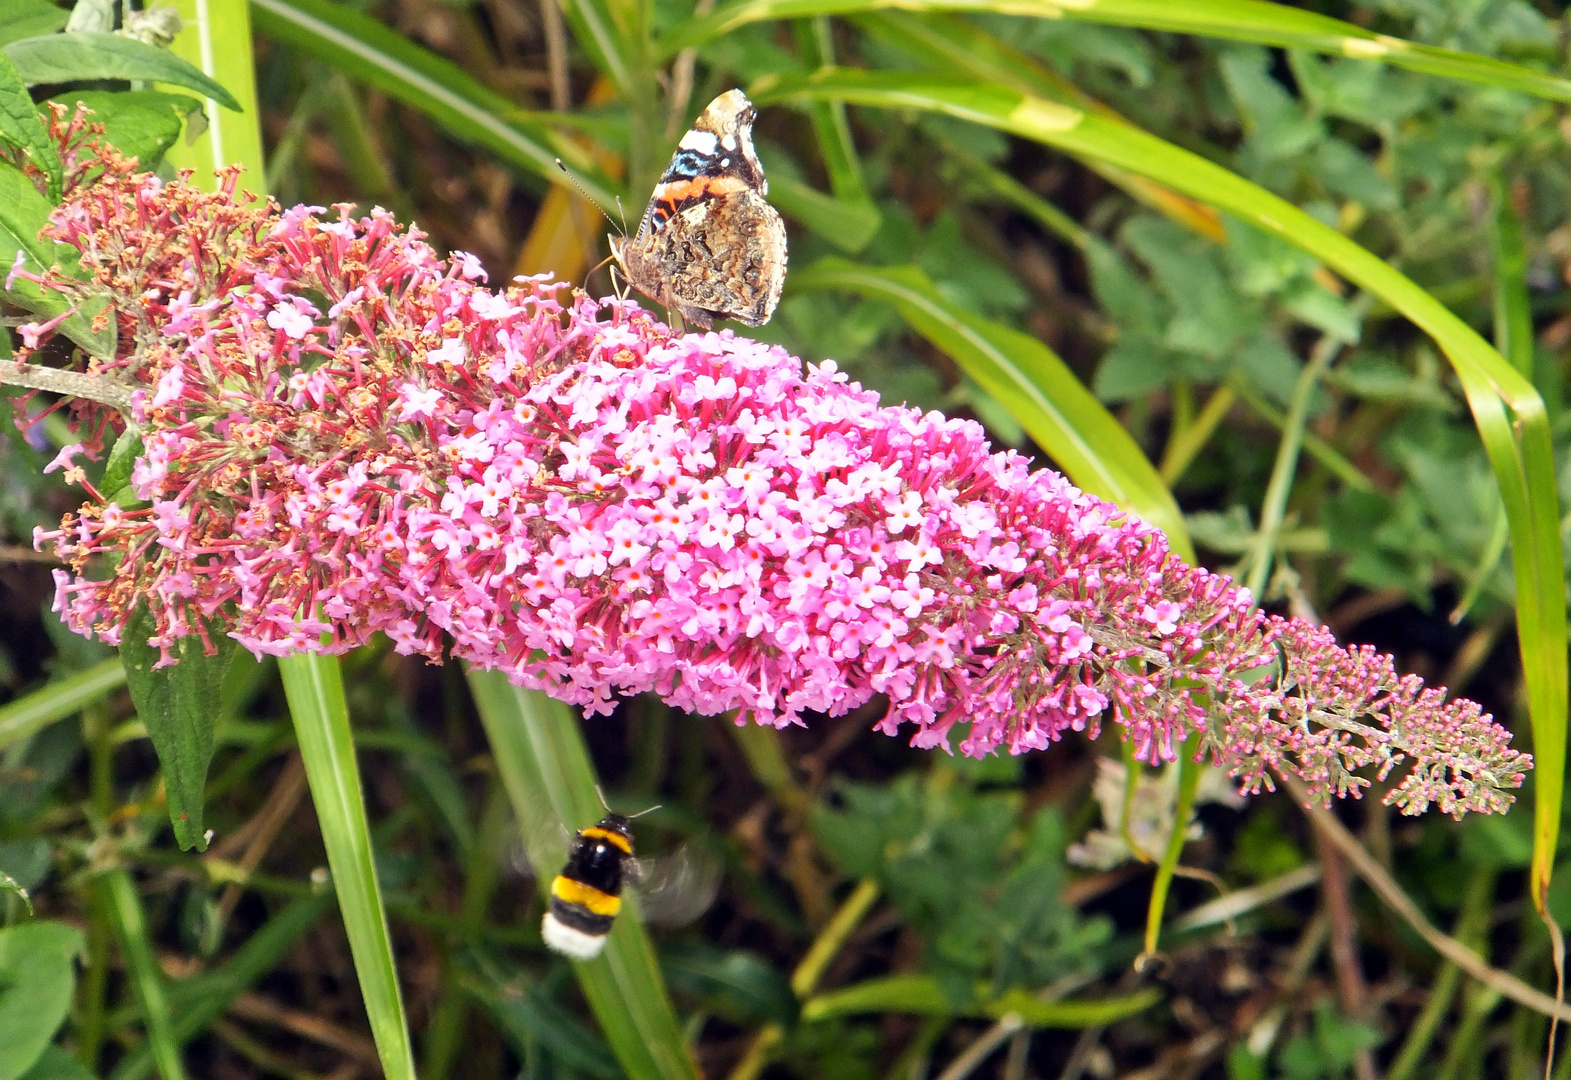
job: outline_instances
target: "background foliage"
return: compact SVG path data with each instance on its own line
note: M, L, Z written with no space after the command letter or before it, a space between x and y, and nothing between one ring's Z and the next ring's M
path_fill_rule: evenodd
M206 47L187 30L170 51L109 4L6 0L0 27L0 254L51 261L34 236L58 188L32 103L85 100L117 146L161 167L243 159L279 200L390 206L445 249L475 252L495 281L548 269L573 282L602 254L605 222L554 170L560 155L604 208L636 214L677 138L711 96L740 84L763 106L756 136L793 253L785 300L764 335L812 362L831 357L889 400L978 417L1002 444L1043 452L1084 486L1137 508L1277 605L1318 613L1342 638L1396 651L1399 665L1486 703L1537 747L1539 818L1394 821L1371 799L1341 814L1434 922L1533 985L1550 986L1549 940L1530 903L1555 856L1564 711L1564 563L1556 498L1571 496L1564 368L1571 342L1566 13L1550 0L1382 0L1274 5L1103 0L1054 19L935 2L899 12L844 0L650 0L399 0L375 6L282 0L229 8ZM136 663L65 633L48 610L49 566L27 544L77 498L41 468L71 438L55 413L0 439L0 750L0 1080L104 1076L499 1076L1102 1077L1540 1076L1547 1020L1464 978L1359 886L1288 798L1204 802L1169 905L1160 964L1134 975L1152 881L1179 778L1148 776L1124 831L1117 746L1073 742L1025 759L971 763L918 753L868 732L876 711L773 735L635 700L585 727L550 703L372 648L336 664L233 662L182 687L144 685ZM589 823L597 777L620 809L663 804L637 826L639 845L720 889L676 891L685 924L643 935L624 918L606 960L576 970L540 947L538 883L561 855L561 829ZM1559 873L1546 899L1552 918L1571 923L1571 875ZM12 309L51 313L24 285L3 297ZM1372 61L1373 33L1418 43ZM40 192L14 166L28 157L53 179ZM101 350L83 317L72 338Z

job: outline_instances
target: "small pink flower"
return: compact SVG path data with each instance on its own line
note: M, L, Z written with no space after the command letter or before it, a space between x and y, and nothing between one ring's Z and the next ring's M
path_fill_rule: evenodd
M397 420L406 421L435 415L441 407L442 399L442 392L435 387L422 387L411 381L403 384L399 390Z
M64 446L44 469L45 474L59 469L72 467L76 456L84 452L84 444L77 442Z
M184 389L184 369L180 366L173 366L167 370L157 383L156 390L149 407L156 409L171 404L180 398Z
M308 306L303 300L285 300L274 306L267 316L267 324L274 329L281 330L291 339L301 340L316 326Z

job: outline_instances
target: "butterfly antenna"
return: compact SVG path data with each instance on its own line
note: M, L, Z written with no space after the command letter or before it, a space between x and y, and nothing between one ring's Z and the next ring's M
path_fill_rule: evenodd
M609 806L604 796L603 791L600 785L596 783L595 790L603 808L609 813L613 812Z
M583 197L610 221L609 217L600 207L596 201L560 158L556 158L555 163ZM625 236L625 214L622 230ZM617 202L620 213L620 200L618 196ZM617 224L612 220L613 225Z
M627 221L623 204L619 195L615 199L621 220L622 234L624 238L628 235Z
M639 813L627 816L629 821L645 815L662 808L662 804L656 804Z

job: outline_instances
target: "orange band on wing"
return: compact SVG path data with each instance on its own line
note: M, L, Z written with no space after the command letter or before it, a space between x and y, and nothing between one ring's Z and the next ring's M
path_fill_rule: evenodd
M732 176L712 177L699 176L689 180L675 180L662 183L657 186L654 196L659 201L675 204L686 200L699 198L707 194L717 195L747 189L747 183L740 178Z
M605 840L625 853L631 855L633 850L627 837L615 832L597 827L583 829L580 835L586 838Z
M613 917L618 914L621 906L621 899L588 885L563 876L557 876L552 883L552 895L568 903L582 906L595 915Z

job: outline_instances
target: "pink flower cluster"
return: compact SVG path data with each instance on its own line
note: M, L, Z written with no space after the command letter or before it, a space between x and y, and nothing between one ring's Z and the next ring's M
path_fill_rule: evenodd
M781 725L887 698L882 732L912 726L916 746L944 746L960 724L963 753L1023 752L1116 721L1143 760L1171 760L1191 733L1251 791L1290 771L1326 797L1368 784L1351 770L1413 764L1388 797L1407 812L1504 809L1530 761L1478 707L1396 674L1388 657L1339 647L1326 631L1259 612L1229 579L1181 563L1154 529L1012 453L992 453L978 424L881 404L828 363L806 369L784 351L723 332L678 336L631 303L572 298L531 278L492 292L471 257L442 258L385 213L247 207L233 197L234 176L217 196L117 168L65 204L53 229L114 300L121 354L94 370L133 391L133 421L143 440L127 496L91 499L56 530L38 534L71 569L57 571L57 608L75 631L115 643L138 602L149 604L161 646L216 624L256 653L351 649L384 632L402 653L453 654L598 713L626 694L652 690L677 707ZM104 410L79 401L79 418L91 429Z

